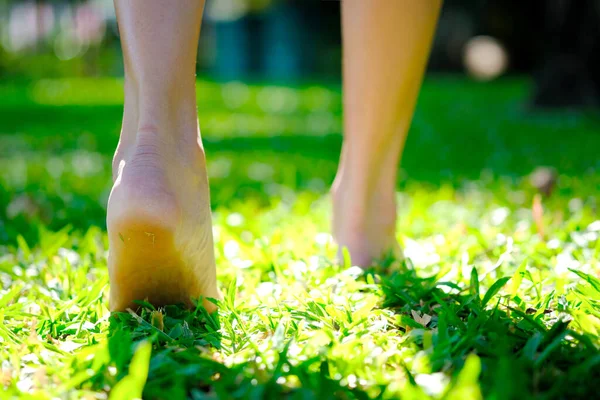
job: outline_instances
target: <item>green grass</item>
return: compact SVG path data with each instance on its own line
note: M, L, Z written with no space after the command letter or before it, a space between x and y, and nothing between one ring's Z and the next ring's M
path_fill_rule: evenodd
M103 221L110 178L111 153L117 139L122 101L119 80L64 80L0 85L0 398L119 399L284 398L381 398L490 399L527 398L595 398L600 377L600 255L598 121L588 114L531 112L526 108L527 83L516 79L483 85L452 78L437 78L426 82L407 146L398 185L399 216L398 239L403 243L408 261L386 260L365 273L347 263L338 266L328 230L329 213L327 191L334 174L340 143L341 100L339 88L311 85L290 88L199 83L200 115L207 149L214 216L218 275L225 298L217 315L172 306L158 311L145 303L137 313L108 313L107 242ZM538 165L552 166L559 172L555 189L542 199L544 214L535 221L531 208L536 191L525 177Z

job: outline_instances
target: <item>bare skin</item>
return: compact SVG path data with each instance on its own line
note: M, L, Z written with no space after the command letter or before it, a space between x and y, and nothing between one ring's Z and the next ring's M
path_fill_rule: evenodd
M125 108L121 136L113 164L114 185L108 203L107 222L110 248L109 269L111 285L110 310L122 310L133 305L131 301L145 299L157 305L183 302L191 305L191 299L202 297L219 298L216 279L208 185L204 152L200 140L195 97L195 75L196 51L204 1L192 0L163 1L153 0L115 0L125 61ZM214 310L213 303L204 300L205 307Z
M204 151L200 139L195 96L195 59L204 2L199 0L115 0L125 62L125 102L122 132L113 163L114 185L109 199L107 221L110 250L109 263L111 310L123 310L134 305L133 301L146 299L156 305L184 302L190 306L195 298L220 298L216 279L208 183ZM395 199L396 170L414 109L442 0L343 0L345 136L339 169L332 189L333 205L333 235L339 245L348 248L354 265L367 266L397 245L395 241L396 206ZM205 299L203 303L211 312L215 306Z
M441 0L378 0L374 1L354 0L343 0L342 5L342 32L344 48L343 72L344 82L344 140L338 172L332 188L333 206L333 237L341 247L348 247L353 265L370 266L373 261L399 248L395 238L396 218L395 191L398 165L413 114L424 72L441 5Z

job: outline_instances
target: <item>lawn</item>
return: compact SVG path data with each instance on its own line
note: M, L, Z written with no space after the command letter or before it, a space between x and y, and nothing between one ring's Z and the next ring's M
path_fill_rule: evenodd
M104 217L110 182L110 164L121 117L121 82L113 79L72 79L0 84L0 398L85 399L321 398L492 399L587 399L596 397L600 378L600 156L600 121L588 113L531 111L527 106L528 81L513 78L483 85L452 77L431 77L421 95L398 182L399 221L397 235L405 250L406 260L384 260L365 273L346 260L338 264L328 230L330 212L327 192L335 171L341 139L341 99L339 86L311 83L291 87L200 81L198 87L201 125L209 160L218 275L225 298L217 314L171 306L159 310L141 301L139 310L111 315L107 309L108 287ZM538 166L552 167L558 176L553 187L538 189L528 176Z

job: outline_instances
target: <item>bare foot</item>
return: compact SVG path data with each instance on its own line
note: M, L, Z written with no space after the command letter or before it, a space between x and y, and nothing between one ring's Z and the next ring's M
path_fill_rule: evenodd
M396 218L395 190L371 190L366 197L360 195L359 190L353 186L353 182L346 182L342 179L336 179L332 189L333 213L332 229L334 239L340 247L338 256L341 260L342 250L345 246L350 253L352 264L365 268L371 266L373 262L390 254L401 255L400 248L395 238Z
M215 267L208 185L204 154L198 138L194 144L183 146L174 142L165 132L150 129L139 131L120 143L114 161L114 184L108 203L107 223L110 249L109 262L110 290L110 310L119 311L135 306L132 300L146 300L155 305L182 303L192 306L192 299L205 298L220 298L216 283L216 271ZM211 311L215 310L215 305L204 299L204 306Z

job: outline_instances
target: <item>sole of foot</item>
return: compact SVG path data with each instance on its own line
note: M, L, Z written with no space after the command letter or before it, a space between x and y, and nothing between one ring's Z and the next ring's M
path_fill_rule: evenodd
M110 296L109 300L111 312L140 307L133 301L138 300L147 301L156 306L182 303L189 307L194 306L194 300L203 297L203 304L210 313L217 308L208 298L221 298L216 283L211 217L208 202L208 186L202 153L199 160L180 162L182 158L168 151L156 135L145 133L128 151L120 151L124 155L119 164L114 185L108 203L107 223L110 249L109 258Z

